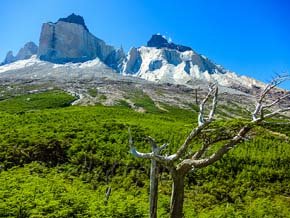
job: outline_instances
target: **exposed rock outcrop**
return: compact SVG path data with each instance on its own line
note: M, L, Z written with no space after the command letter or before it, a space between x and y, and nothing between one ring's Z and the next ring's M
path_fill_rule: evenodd
M41 33L40 38L38 56L41 60L43 60L55 63L82 62L98 58L109 66L113 67L114 69L118 69L118 63L121 62L125 55L121 50L117 51L111 46L106 44L103 40L99 39L90 33L87 28L82 17L74 14L73 14L68 17L59 19L59 21L55 23L47 23L43 24Z
M14 56L12 51L9 51L6 56L6 57L2 63L0 64L3 65L7 64L12 63L19 60L25 60L31 58L32 55L36 55L38 50L38 46L33 42L29 42L25 44L23 48L20 49L16 56Z
M137 48L133 47L129 52L128 57L125 64L124 63L124 67L123 71L127 74L133 74L137 73L140 69L142 63L142 59L139 50Z
M9 51L9 53L8 51L4 60L0 65L3 65L11 63L16 61L16 57L14 56L12 51Z
M41 67L43 63L50 68L47 73L54 69L61 74L56 77L63 79L66 72L64 69L79 69L82 75L90 76L87 73L87 66L94 77L96 73L113 72L117 72L125 74L130 74L143 79L156 82L187 85L191 86L201 81L207 83L215 82L223 86L230 87L245 87L245 89L253 89L254 86L261 87L262 85L257 81L247 77L241 77L232 72L228 71L217 65L204 56L199 54L189 47L176 44L168 40L164 37L158 34L153 35L146 46L131 49L126 57L122 48L117 50L89 32L83 18L78 15L72 14L66 18L61 18L55 23L50 22L43 24L40 36L39 48L32 42L25 44L23 48L19 50L18 54L14 56L12 51L8 52L6 57L2 65L8 64L19 60L23 60L7 66L1 66L0 73L21 69L27 72L31 78L36 74L31 75L31 69L26 67L33 66ZM65 68L70 65L72 68ZM64 64L66 65L55 65L57 64ZM39 73L41 71L32 71ZM70 64L65 64L71 62ZM85 69L85 71L80 70Z
M23 60L31 58L32 55L36 55L38 51L38 46L33 42L29 42L25 44L23 48L21 48L16 56L16 59L19 60Z
M61 18L57 21L61 21L69 23L73 23L81 25L88 31L89 31L86 25L85 24L83 17L75 14L73 12L72 14L65 18Z
M212 62L204 56L197 53L189 47L175 44L166 40L166 38L160 35L153 35L148 42L146 47L134 48L131 49L124 64L123 71L124 74L133 74L144 79L161 83L188 84L196 80L201 80L207 82L217 82L223 85L229 85L232 75L233 74L227 74L227 71Z
M136 74L147 79L151 79L155 81L159 81L166 80L167 76L174 77L173 81L183 74L182 80L188 80L190 75L198 73L207 72L208 74L221 73L225 72L222 68L216 65L205 57L197 53L190 48L182 45L178 45L171 42L169 43L163 36L159 35L153 35L146 45L148 47L132 48L129 53L125 64L124 65L123 72L127 74ZM158 77L158 73L160 74Z
M181 52L193 50L191 48L186 46L180 45L175 44L171 42L168 42L166 38L159 34L153 34L151 38L147 43L147 47L165 48L167 48L177 50Z

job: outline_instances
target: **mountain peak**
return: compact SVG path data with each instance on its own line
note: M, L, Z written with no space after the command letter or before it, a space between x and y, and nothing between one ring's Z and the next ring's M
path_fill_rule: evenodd
M168 45L169 43L165 37L159 34L155 34L153 35L152 35L151 39L147 42L147 46L150 47L163 47Z
M62 64L71 62L75 63L80 62L84 62L98 58L106 64L114 69L118 67L125 55L123 52L115 50L113 46L108 45L102 40L96 37L91 33L88 30L85 24L83 17L73 13L65 18L61 18L55 23L49 22L43 24L40 36L39 43L38 56L40 60L48 61L53 63Z
M165 37L159 34L153 34L151 38L147 43L147 47L155 47L159 49L162 48L166 48L173 49L177 50L181 52L187 51L191 51L192 49L189 47L181 45L178 45L168 41Z
M5 60L0 64L1 65L9 64L19 60L23 60L31 58L31 56L37 54L38 48L38 46L33 42L28 42L19 50L16 56L14 56L12 51L9 51L6 56Z
M33 55L37 54L38 50L38 47L34 42L30 41L25 44L23 48L21 48L16 56L16 59L19 60L23 60L28 59Z
M61 21L69 23L73 23L81 25L88 31L89 31L85 24L84 19L82 16L74 14L73 12L72 14L65 18L61 18L57 21Z

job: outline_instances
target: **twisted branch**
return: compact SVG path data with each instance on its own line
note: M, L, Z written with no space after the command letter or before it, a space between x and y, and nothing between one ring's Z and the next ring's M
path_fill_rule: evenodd
M217 139L208 144L204 145L193 155L191 159L186 159L177 165L177 170L184 171L188 171L194 168L200 168L205 167L212 164L223 157L223 155L227 153L230 149L234 148L237 144L244 140L248 132L257 124L265 120L283 112L290 111L290 106L283 108L278 109L272 112L264 114L263 108L269 108L277 104L282 100L288 98L290 94L286 94L283 96L273 101L272 103L265 105L263 103L267 94L280 83L290 78L289 76L287 77L283 76L273 80L270 84L266 86L257 102L255 109L252 115L252 119L250 123L242 127L236 135L231 138L228 142L210 156L205 158L200 159L205 152L211 144L218 142L223 140Z

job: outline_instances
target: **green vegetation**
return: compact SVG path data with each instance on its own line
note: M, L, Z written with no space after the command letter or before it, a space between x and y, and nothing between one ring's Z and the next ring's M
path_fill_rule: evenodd
M128 150L128 137L127 128L131 128L134 141L139 150L149 151L150 147L146 142L146 136L150 135L160 143L171 143L166 153L173 152L196 123L197 113L168 106L162 105L168 112L159 110L146 96L137 95L134 103L146 108L147 113L138 113L129 108L123 103L115 107L106 107L102 106L88 107L67 106L74 98L60 91L51 91L45 93L26 95L0 101L0 217L111 217L128 218L148 217L149 166L150 162L132 157ZM253 138L240 145L220 161L209 167L194 172L187 177L186 184L184 212L186 217L290 217L290 162L289 125L279 125L267 124L257 128L251 134ZM171 181L165 169L162 169L158 212L160 217L167 217L169 208ZM227 132L230 135L244 120L230 120L225 122L219 121L209 128L217 127L221 130L208 133L212 136ZM113 188L108 202L104 201L107 187Z
M69 106L75 99L76 98L61 91L55 90L53 90L55 91L43 92L45 93L32 94L28 94L10 98L0 101L0 111L11 113L17 113L35 110L39 110L49 108L56 108Z
M146 94L144 93L140 90L135 90L131 95L130 97L136 107L139 107L145 109L145 112L154 113L160 113L160 109L158 109L155 105L154 101Z
M88 94L93 97L97 97L98 95L98 90L96 89L92 89L92 88L88 90Z
M102 101L107 99L107 96L103 94L99 96L99 99Z

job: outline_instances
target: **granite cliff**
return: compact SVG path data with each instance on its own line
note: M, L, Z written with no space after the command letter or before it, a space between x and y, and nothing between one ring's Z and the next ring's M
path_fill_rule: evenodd
M122 50L115 50L113 46L108 45L102 40L98 38L91 34L85 24L84 19L80 16L73 14L65 18L60 19L55 23L50 22L43 24L40 36L38 55L39 59L55 63L61 64L71 62L75 63L78 62L83 62L97 58L109 66L115 69L119 69L118 63L121 63L125 55Z

